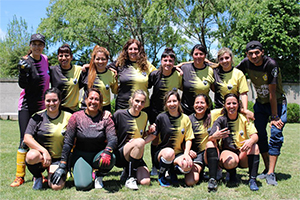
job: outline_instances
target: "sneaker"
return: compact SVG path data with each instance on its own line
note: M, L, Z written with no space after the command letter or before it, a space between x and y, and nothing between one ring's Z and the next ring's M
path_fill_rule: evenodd
M153 166L150 173L151 176L155 176L158 175L157 168Z
M94 183L95 190L96 189L102 189L103 187L103 180L102 182L103 178L101 175L100 177L96 177Z
M258 187L255 179L250 179L249 184L251 192L252 191L256 191L260 189Z
M138 190L137 182L136 178L132 177L131 177L127 179L125 183L125 187L126 187L133 190Z
M163 176L159 178L158 179L160 186L165 187L170 187L171 184L168 179L164 176Z
M33 187L31 187L35 190L39 190L42 189L43 185L43 177L37 177L39 178L34 177L33 182Z
M262 173L257 176L258 179L265 179L267 176L267 172L269 171L265 169Z
M270 173L272 174L267 174L266 179L267 184L275 186L279 185L278 184L276 180L276 177L274 173Z
M128 176L128 174L126 168L123 168L123 170L121 174L120 179L121 182L125 182L127 180Z
M222 174L222 168L218 168L217 173L216 179L217 181L221 180L223 175Z
M13 187L17 187L23 184L24 182L24 178L22 177L16 177L14 181L13 180L13 184L12 182L10 186Z
M217 191L217 189L218 185L216 180L214 178L210 178L208 182L208 192L212 192L210 191L215 192Z

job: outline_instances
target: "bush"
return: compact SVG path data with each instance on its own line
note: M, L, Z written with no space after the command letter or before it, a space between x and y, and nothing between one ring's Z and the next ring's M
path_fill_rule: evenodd
M248 110L252 111L254 114L254 108L253 110L254 103L252 101L248 101Z
M300 106L298 104L294 103L288 103L287 108L287 122L290 123L300 123Z
M115 111L115 100L117 99L112 99L111 102L111 114L113 115Z

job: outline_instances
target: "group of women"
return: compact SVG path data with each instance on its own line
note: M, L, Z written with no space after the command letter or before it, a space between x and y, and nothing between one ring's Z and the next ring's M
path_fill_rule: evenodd
M67 172L72 169L76 190L88 190L94 187L103 188L103 177L115 166L123 168L122 177L125 181L125 186L134 190L138 189L138 184L150 185L150 172L143 158L145 145L151 142L151 157L153 169L158 169L158 181L161 186L166 187L178 183L177 174L181 173L185 174L185 183L189 186L196 185L205 166L209 168L208 191L217 191L217 174L218 168L226 169L229 175L229 182L236 182L236 166L249 167L250 181L250 190L259 190L255 182L259 162L256 130L252 122L246 123L253 118L253 113L247 109L247 93L248 89L245 77L241 72L232 66L232 52L227 48L221 49L218 54L218 64L213 66L205 59L207 52L203 45L195 45L191 53L193 61L175 68L176 56L172 48L166 48L161 57L161 65L158 70L148 61L142 44L135 39L130 39L124 46L117 60L108 66L109 52L104 47L94 46L90 63L83 68L71 64L72 58L71 48L65 44L58 49L58 57L59 65L49 67L46 56L42 54L46 39L40 34L33 34L30 41L30 52L20 60L19 84L23 90L20 96L19 122L21 135L20 145L17 155L17 176L11 187L23 185L25 173L25 162L34 177L33 189L42 189L45 182L53 189L58 190L64 187ZM111 117L110 92L117 94L115 113ZM214 91L216 110L212 111L212 102L208 95L210 90ZM79 105L79 91L84 88L83 97ZM48 180L41 175L47 168ZM153 90L150 99L148 88ZM179 90L183 91L181 100ZM50 81L52 88L48 89Z

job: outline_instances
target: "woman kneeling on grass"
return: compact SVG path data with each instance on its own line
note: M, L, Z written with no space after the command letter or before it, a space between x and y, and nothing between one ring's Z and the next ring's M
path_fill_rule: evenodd
M180 97L177 92L172 90L165 95L164 102L166 112L159 114L156 120L156 130L155 134L159 139L160 142L157 147L155 154L155 158L154 163L157 169L159 169L159 177L158 175L159 184L163 187L168 187L172 184L177 184L178 182L176 173L175 168L179 170L181 173L188 174L193 166L193 162L189 154L192 144L192 140L194 137L191 122L187 115L183 114L182 109L180 105ZM186 175L185 180L187 184L191 182ZM168 177L166 172L168 172Z
M115 166L124 168L123 172L121 176L121 181L126 178L125 186L130 189L137 190L138 188L137 183L140 183L142 185L150 185L150 174L146 164L143 159L144 148L146 144L152 141L156 135L150 134L144 139L143 138L144 136L148 118L146 112L142 111L146 103L147 95L143 90L136 90L133 94L129 101L130 109L118 110L114 113L113 118L115 123L118 140L118 150L115 152L117 160ZM152 124L147 132L151 133L155 131L155 126Z
M93 181L92 174L93 168L97 170L94 185L95 188L99 189L103 188L103 181L102 183L103 176L107 174L113 167L115 162L115 158L113 152L117 144L117 137L116 137L114 124L111 118L106 118L102 109L102 104L103 100L102 95L99 90L95 88L91 88L88 92L87 97L85 100L86 105L86 109L74 113L71 117L68 124L63 147L61 159L59 167L52 176L51 181L54 185L59 183L60 180L66 176L67 168L67 162L70 161L73 168L74 182L76 189L85 191L90 190L93 186ZM75 145L71 159L68 159L71 151L74 145Z
M193 159L194 165L192 169L188 175L187 173L188 180L191 180L186 185L194 185L199 181L201 172L204 168L206 163L209 169L209 173L208 190L209 192L217 190L217 181L216 181L218 165L218 152L216 146L212 141L209 141L210 137L208 132L211 126L210 106L209 102L210 102L209 98L204 94L200 94L195 97L194 107L195 113L190 115L189 117L192 123L193 130L195 138L192 141L192 147L189 154Z
M57 88L47 89L44 96L46 109L36 113L30 120L28 124L27 128L25 132L24 142L30 149L26 156L26 162L29 171L33 174L34 178L33 189L37 190L42 189L43 183L45 180L42 175L42 172L47 169L48 171L48 179L50 179L55 170L58 166L61 155L63 145L64 135L71 114L67 112L60 110L61 95L59 90ZM59 184L53 185L49 180L48 182L49 186L54 190L58 190L63 188L65 183L65 179L63 179L57 183Z
M224 96L224 107L222 111L223 115L218 118L214 123L211 130L211 139L216 141L221 139L221 145L220 164L222 168L226 169L229 173L229 183L236 185L238 181L236 177L236 167L246 168L249 167L249 183L251 191L255 191L259 189L256 183L256 179L259 163L259 149L257 144L258 138L257 131L255 127L253 122L247 122L247 118L242 114L240 112L240 105L238 98L235 94L230 93Z

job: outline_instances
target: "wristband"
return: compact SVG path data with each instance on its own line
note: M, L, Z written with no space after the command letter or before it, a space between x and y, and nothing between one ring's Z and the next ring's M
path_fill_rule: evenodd
M279 118L279 116L277 115L272 115L271 118L271 120L274 120Z

